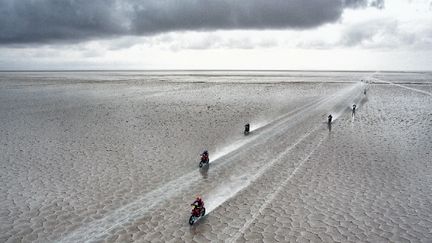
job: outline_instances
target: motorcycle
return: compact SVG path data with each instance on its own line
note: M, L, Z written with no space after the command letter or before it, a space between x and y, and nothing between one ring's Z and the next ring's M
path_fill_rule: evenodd
M332 120L332 115L329 115L328 118L328 124L331 124Z
M245 125L244 135L248 135L250 131L250 124L249 123Z
M193 207L190 218L189 219L189 224L192 225L202 217L205 215L205 209L204 207L200 208L193 206Z
M206 157L203 153L201 156L201 159L199 163L199 167L201 168L205 165L208 165L209 163L209 159L208 154Z
M201 159L199 163L199 167L201 168L205 165L208 165L209 163L209 159Z

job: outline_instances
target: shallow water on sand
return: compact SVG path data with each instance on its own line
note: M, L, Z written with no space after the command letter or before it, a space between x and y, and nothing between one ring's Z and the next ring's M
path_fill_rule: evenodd
M31 241L47 242L126 241L274 241L368 241L373 242L432 241L431 181L432 119L430 73L407 73L240 71L190 71L114 72L58 72L0 73L0 183L0 242ZM192 227L188 225L189 205L198 193L206 201L207 215ZM211 162L208 169L198 170L199 153L209 149ZM247 136L242 134L244 123L251 123L252 132ZM331 132L325 121L330 112L334 117ZM350 108L355 103L358 107L353 117ZM362 83L362 79L373 83Z

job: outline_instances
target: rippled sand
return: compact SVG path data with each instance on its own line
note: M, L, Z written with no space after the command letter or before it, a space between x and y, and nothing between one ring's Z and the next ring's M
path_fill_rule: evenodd
M127 80L81 81L21 77L1 77L0 102L0 242L105 242L153 241L160 242L246 241L379 242L432 242L432 101L430 85L379 83L370 86L365 97L362 83L265 83L266 79L257 83L204 83ZM190 204L198 193L205 199L208 214L193 226L189 226ZM211 162L209 169L198 170L199 152L209 149ZM243 125L251 121L253 132L248 136L242 136ZM325 120L330 112L335 118L330 132ZM349 108L354 102L359 106L353 117Z

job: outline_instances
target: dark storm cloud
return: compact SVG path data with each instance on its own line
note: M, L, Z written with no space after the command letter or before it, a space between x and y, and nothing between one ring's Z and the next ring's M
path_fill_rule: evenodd
M122 20L120 16L117 16L113 10L115 1L89 1L37 0L22 0L18 1L10 0L5 0L0 3L0 42L3 43L18 43L41 42L58 39L84 39L90 36L96 36L126 33L125 28L120 24Z
M368 0L210 0L148 0L144 1L132 0L127 1L115 0L2 0L0 4L0 43L5 44L30 43L40 43L64 41L75 41L129 35L149 35L172 31L191 30L246 29L273 29L292 28L299 29L310 28L338 20L345 8L350 8L364 7L368 5Z

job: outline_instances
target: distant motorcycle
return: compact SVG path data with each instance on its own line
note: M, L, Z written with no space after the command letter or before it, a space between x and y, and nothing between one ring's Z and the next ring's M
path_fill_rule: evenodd
M205 209L204 207L200 208L193 205L193 207L190 218L189 219L189 224L192 225L202 217L205 215Z
M201 158L199 163L199 167L201 168L205 165L208 165L209 163L209 158L208 151L204 151L202 155L201 153Z
M245 125L244 135L248 135L250 131L250 124L249 123Z

